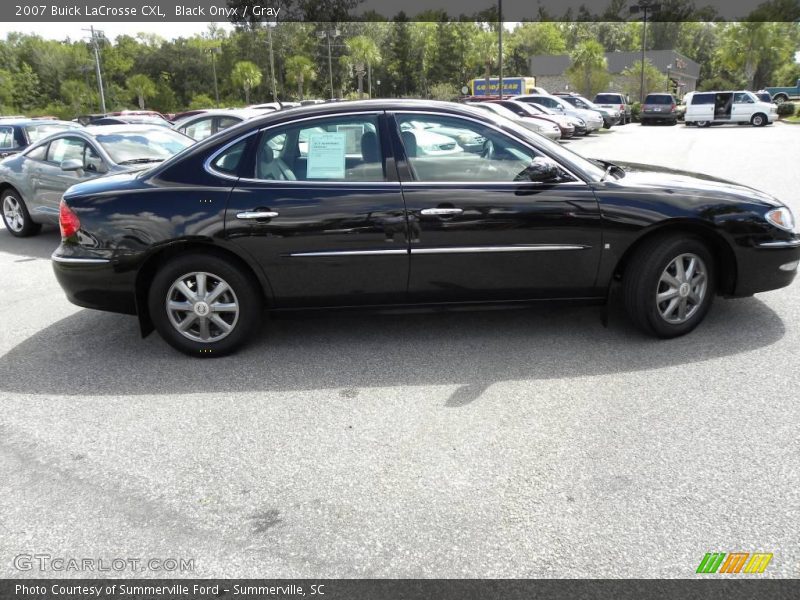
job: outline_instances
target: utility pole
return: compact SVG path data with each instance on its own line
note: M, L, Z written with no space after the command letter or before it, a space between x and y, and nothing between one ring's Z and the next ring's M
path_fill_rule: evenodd
M332 39L337 37L340 35L340 31L334 28L334 29L326 31L322 31L317 34L320 39L327 38L329 71L329 79L331 98L332 100L334 98L334 94L332 70Z
M100 64L99 53L99 46L98 41L104 38L104 33L98 30L96 31L92 25L89 29L81 29L84 31L90 31L90 41L94 49L96 73L101 103L101 113L106 114L106 108Z
M648 10L655 12L660 9L660 4L655 2L654 0L639 0L639 2L630 6L630 10L631 14L635 14L642 10L643 16L643 33L642 38L641 61L640 99L642 103L644 99L644 76L645 54L647 31L647 16Z
M215 107L218 108L219 106L219 97L217 76L215 64L215 55L221 53L221 48L219 47L208 48L207 51L211 56L212 62L212 69L214 81L215 103Z
M503 99L503 25L502 4L502 0L498 0L498 15L499 27L498 34L499 56L499 85L498 90L500 99Z
M270 68L272 88L272 92L273 102L278 102L277 93L275 73L273 48L272 29L277 25L277 21L268 21L266 24L268 34L269 48Z

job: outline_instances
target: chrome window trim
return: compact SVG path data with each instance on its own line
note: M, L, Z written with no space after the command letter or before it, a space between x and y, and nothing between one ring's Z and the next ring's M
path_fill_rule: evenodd
M392 111L391 116L395 118L400 114L423 114L434 115L458 119L459 118L465 119L479 124L494 130L500 134L511 138L518 143L528 148L546 156L551 159L576 180L572 182L565 182L547 185L562 185L565 183L583 185L589 185L583 178L577 175L571 170L565 167L560 160L558 160L545 151L533 145L526 140L523 140L499 127L491 122L487 123L470 115L444 113L439 111L415 110L406 110L402 111ZM490 184L526 183L529 185L536 182L505 182L483 181L462 181L460 182L454 182L462 185L471 183L483 185ZM403 182L403 186L409 183L438 183L436 182L426 182L414 181L412 182Z
M759 243L757 247L766 248L800 248L800 239L796 239L794 240L788 240L765 242Z
M347 112L313 116L292 120L287 120L265 126L248 133L227 144L212 154L204 163L204 169L212 175L226 179L245 183L272 184L287 185L294 188L298 185L312 184L312 187L319 187L323 185L365 185L399 185L400 182L386 181L327 181L299 180L292 181L288 180L265 180L254 178L235 177L218 171L211 167L211 162L220 154L229 147L251 135L264 132L278 127L291 126L297 123L314 120L324 120L342 116L365 115L373 115L378 118L387 111L371 109L373 110L351 111ZM385 153L382 148L382 155L385 159Z

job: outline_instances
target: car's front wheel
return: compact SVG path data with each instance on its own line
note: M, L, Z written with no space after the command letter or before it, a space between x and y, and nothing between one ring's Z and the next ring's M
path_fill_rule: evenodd
M5 225L11 234L17 237L26 237L36 233L40 230L41 225L34 223L24 202L16 191L12 189L7 189L0 196L0 203L2 206L2 217Z
M760 113L756 113L758 114L753 115L751 119L751 124L756 127L760 127L766 125L767 121L766 116Z
M670 235L657 237L647 241L640 247L627 266L623 278L623 297L628 314L635 325L647 333L664 338L676 337L690 332L703 320L711 305L715 291L715 267L713 255L699 238Z
M241 269L222 258L214 255L194 253L181 256L165 264L156 274L149 289L148 306L153 324L163 339L178 350L191 355L203 357L216 357L226 355L240 347L259 327L262 309L261 296L252 281Z

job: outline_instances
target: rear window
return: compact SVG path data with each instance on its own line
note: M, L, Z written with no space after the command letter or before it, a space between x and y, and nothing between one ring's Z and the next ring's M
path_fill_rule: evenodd
M78 127L78 125L73 126L66 124L59 124L47 123L49 124L33 125L27 125L25 128L29 141L31 144L36 142L51 134L64 131Z
M673 97L669 95L654 95L652 94L647 96L644 103L647 104L672 104L674 101Z
M624 104L622 96L618 94L598 94L595 98L594 102L597 104Z
M715 102L715 94L696 94L692 97L691 104L695 105L714 104Z

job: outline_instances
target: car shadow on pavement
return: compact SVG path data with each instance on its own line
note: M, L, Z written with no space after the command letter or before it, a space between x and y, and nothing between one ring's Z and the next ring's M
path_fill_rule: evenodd
M57 227L49 226L44 225L40 234L29 237L21 238L14 237L0 222L0 252L20 256L24 259L35 258L49 259L54 250L59 246L61 240L59 231Z
M452 407L469 405L492 383L513 380L540 380L643 371L735 355L772 345L786 332L780 317L759 299L749 298L731 301L717 300L706 320L693 334L672 340L651 339L632 328L619 308L611 310L610 327L603 328L598 307L546 307L498 311L398 314L325 313L267 319L262 331L240 353L216 359L200 359L179 354L154 334L143 340L139 336L136 318L84 309L39 331L0 357L0 392L37 394L102 396L304 390L425 385L459 385L446 404Z

